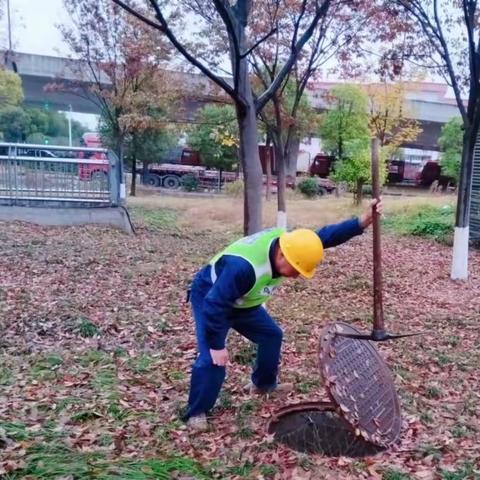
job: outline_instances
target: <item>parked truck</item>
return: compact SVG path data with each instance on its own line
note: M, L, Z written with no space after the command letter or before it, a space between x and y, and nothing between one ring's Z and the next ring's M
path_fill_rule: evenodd
M206 175L207 168L201 165L201 160L198 152L189 148L178 147L167 152L159 162L149 164L145 170L141 168L142 174L142 183L152 187L161 187L175 189L180 187L182 177L186 175L193 175L200 178Z
M435 182L443 189L456 184L455 179L442 174L442 169L440 164L436 161L429 160L423 163L414 164L408 163L403 160L395 159L388 162L388 172L387 183L391 184L410 185L416 186L429 187Z
M98 179L104 181L108 174L109 163L105 153L99 152L81 152L78 153L78 158L87 158L102 161L98 164L79 164L78 173L80 180L87 181ZM88 148L102 148L101 140L99 134L95 132L87 132L82 135L80 142L81 146Z
M316 153L312 160L310 152L300 151L297 163L297 175L307 176L315 179L318 187L318 194L322 196L333 192L337 189L337 185L329 177L332 172L335 159L336 157L322 153Z
M221 181L221 184L235 181L242 178L242 174L238 170L237 172L212 170L203 165L199 152L189 148L183 148L179 147L168 152L163 157L160 162L149 165L142 177L143 183L148 186L175 189L180 187L183 177L187 175L193 175L197 177L200 185L206 188L216 188ZM268 155L270 155L272 176L271 185L275 189L277 184L276 177L276 166L272 147L269 151L264 145L259 145L259 155L262 167L264 186L267 181L267 161ZM287 178L287 187L295 188L295 179Z

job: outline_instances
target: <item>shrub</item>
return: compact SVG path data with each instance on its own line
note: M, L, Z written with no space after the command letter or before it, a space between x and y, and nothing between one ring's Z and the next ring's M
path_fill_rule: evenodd
M181 183L182 187L185 191L192 192L197 191L199 187L199 180L197 176L192 174L187 174L181 178Z
M316 196L318 192L318 186L316 180L312 178L306 178L298 183L297 187L300 192L309 198L312 198Z
M239 197L243 195L244 188L244 184L242 180L237 180L233 182L229 182L225 184L225 191L227 195L235 197Z
M451 244L454 227L454 208L450 205L446 205L442 207L438 207L429 205L424 205L409 209L401 213L395 214L385 219L384 224L386 228L404 235L413 235L423 237L431 238L442 243Z

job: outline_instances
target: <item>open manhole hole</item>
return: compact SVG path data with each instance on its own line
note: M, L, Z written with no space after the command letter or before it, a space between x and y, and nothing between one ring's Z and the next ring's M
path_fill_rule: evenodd
M342 456L355 457L362 457L374 455L384 450L384 448L377 446L354 434L350 426L336 412L333 404L326 402L307 402L284 407L277 411L268 426L268 434L274 434L275 440L297 451L312 454L321 454L334 457Z

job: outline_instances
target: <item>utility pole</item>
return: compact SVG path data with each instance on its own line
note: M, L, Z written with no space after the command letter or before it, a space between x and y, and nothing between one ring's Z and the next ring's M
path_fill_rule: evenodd
M69 145L71 148L72 144L72 106L73 105L69 104L68 122L69 138Z
M7 14L8 28L9 46L9 50L11 53L12 49L12 41L11 22L10 2L10 0L7 0Z

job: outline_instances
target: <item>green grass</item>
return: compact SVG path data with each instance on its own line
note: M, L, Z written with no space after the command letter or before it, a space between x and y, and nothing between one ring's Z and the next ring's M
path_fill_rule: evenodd
M69 396L71 397L66 397L59 400L57 404L57 411L61 411L68 408L73 405L78 405L84 403L85 400L79 397Z
M427 398L436 399L440 398L442 396L442 392L439 387L435 386L436 385L431 385L426 388L425 395Z
M78 363L83 367L88 367L100 365L106 365L113 362L113 358L109 354L100 350L87 350L87 351L78 356L75 360Z
M436 361L437 361L438 365L442 367L447 365L452 362L451 358L447 355L443 354L438 354Z
M450 345L451 347L455 347L459 344L460 338L461 337L454 335L452 335L447 338L447 345Z
M86 338L90 338L98 334L99 334L99 330L97 326L93 323L87 319L83 318L82 317L76 329L76 331L81 337Z
M0 427L7 437L18 442L26 442L28 445L23 459L24 463L22 468L2 476L2 480L18 480L26 478L49 480L54 480L65 477L76 479L121 480L127 479L136 480L166 480L178 477L174 474L188 475L188 478L203 480L210 478L207 473L197 463L190 459L177 456L172 456L166 459L156 458L138 460L111 460L102 452L82 452L68 447L62 441L63 434L62 429L58 429L54 422L45 422L40 429L31 432L24 423L1 423ZM95 412L85 411L76 415L72 420L79 422L99 417ZM99 447L110 446L113 442L113 438L109 435L103 435L99 440Z
M442 456L442 452L437 446L428 444L424 444L420 446L418 453L421 459L422 458L432 455L435 460L440 460Z
M478 470L474 472L474 467L472 463L468 462L462 466L458 469L452 472L444 471L446 470L441 470L440 474L442 480L476 480L480 479L480 474Z
M387 469L386 471L382 473L382 480L410 480L411 478L409 475L394 469Z
M113 367L109 366L105 366L98 370L95 376L92 380L92 385L97 391L102 392L110 391L116 387L117 383L117 378L116 373Z
M26 429L26 425L21 422L11 422L9 423L0 423L0 427L5 433L7 437L12 439L18 442L27 440L30 437Z
M124 420L132 414L130 410L123 408L120 404L117 399L113 398L112 398L108 406L107 411L108 415L109 415L116 420L120 421Z
M472 435L472 432L466 425L458 424L452 428L451 432L454 438L463 438L468 437Z
M309 393L313 391L318 388L320 384L320 380L319 379L309 378L311 379L306 379L301 381L297 381L296 384L296 390L300 393Z
M134 373L139 374L143 374L148 372L152 366L154 359L148 355L143 354L137 357L129 359L127 363Z
M233 467L230 467L226 470L233 475L243 476L247 476L250 475L253 469L253 465L251 463L247 462L245 464Z
M251 438L255 434L251 426L252 418L252 414L256 408L257 404L255 400L250 400L241 404L237 410L235 416L235 422L237 426L237 433L240 438L245 439Z
M0 385L6 385L4 386L11 385L13 382L13 375L11 369L5 366L0 366Z
M178 381L182 380L186 378L186 376L185 372L180 371L176 370L174 370L167 373L168 379L174 381Z
M242 342L238 349L234 352L232 360L237 363L248 366L253 364L255 360L256 356L256 348L255 344L248 342Z
M431 411L423 411L420 416L420 420L424 423L428 424L432 424L434 421L434 416Z
M150 209L136 206L131 209L133 214L134 219L139 219L146 225L148 229L155 231L168 231L177 230L177 225L176 225L178 216L176 211L172 209L160 208Z
M386 217L383 222L385 229L403 235L410 235L433 239L441 243L450 244L452 240L454 221L454 208L450 205L445 205L440 207L429 205L416 205L411 207L406 207L402 212L394 213Z
M27 477L45 480L55 480L62 477L75 479L108 480L170 480L174 474L182 474L194 479L205 480L209 478L204 470L192 460L184 457L173 457L164 459L154 458L143 460L131 460L109 461L103 453L82 453L72 450L61 444L57 443L48 445L42 444L28 448L24 458L25 467L3 477L4 480L19 480Z
M32 366L30 372L32 376L37 379L44 380L52 380L56 378L56 371L60 368L63 363L63 359L60 355L53 353L46 353L31 358L30 362Z
M262 465L260 468L260 470L261 474L267 477L274 476L278 471L278 467L275 465Z
M77 358L76 361L83 367L88 367L93 365L95 366L100 365L104 365L112 362L112 357L107 353L100 350L88 350Z
M217 404L219 408L224 409L229 409L233 407L233 401L232 396L228 391L222 390L220 393L219 398Z

